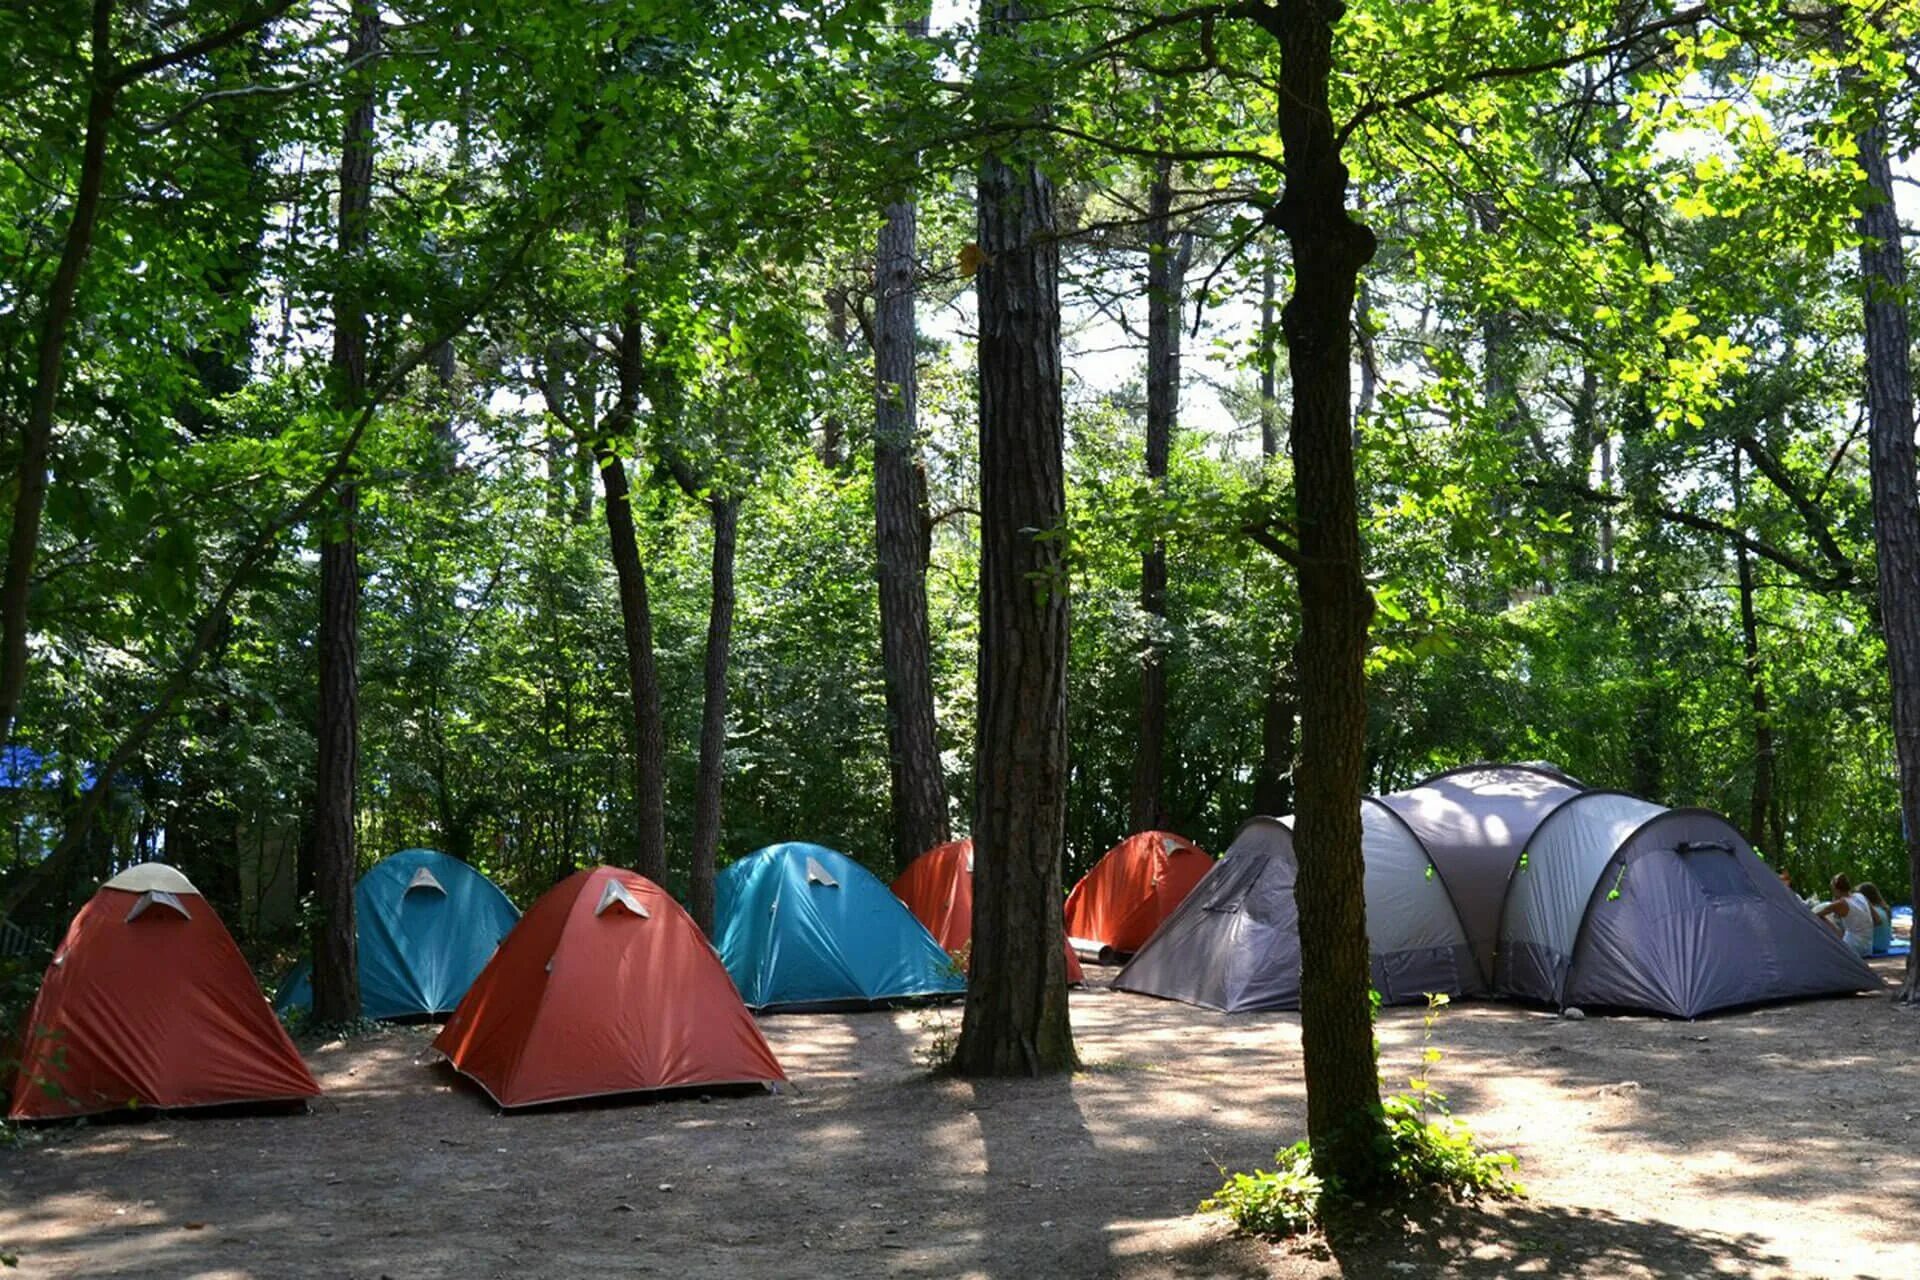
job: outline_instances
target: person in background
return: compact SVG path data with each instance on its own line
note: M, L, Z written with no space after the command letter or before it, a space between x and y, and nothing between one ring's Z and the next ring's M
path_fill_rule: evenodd
M1872 953L1873 917L1867 900L1854 890L1848 877L1842 873L1834 876L1831 883L1832 900L1815 909L1815 914L1826 918L1838 928L1843 938L1856 954L1865 957Z
M1872 920L1871 954L1878 956L1889 954L1893 940L1891 905L1871 882L1862 882L1855 891L1867 902Z

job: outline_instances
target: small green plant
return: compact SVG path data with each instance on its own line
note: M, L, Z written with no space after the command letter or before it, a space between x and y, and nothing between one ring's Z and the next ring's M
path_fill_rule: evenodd
M1308 1232L1320 1219L1324 1183L1313 1170L1309 1145L1302 1141L1276 1154L1276 1169L1232 1174L1218 1190L1198 1205L1201 1213L1221 1213L1233 1219L1240 1231L1256 1236L1281 1237Z
M1449 1114L1444 1095L1432 1087L1431 1069L1444 1055L1431 1041L1441 1011L1450 1001L1445 994L1430 994L1424 1022L1420 1066L1405 1090L1386 1096L1381 1102L1383 1190L1387 1198L1407 1199L1436 1193L1460 1200L1515 1197L1525 1191L1512 1177L1518 1161L1510 1153L1481 1151L1467 1128ZM1199 1205L1200 1212L1225 1214L1245 1233L1274 1238L1300 1234L1321 1225L1330 1211L1351 1201L1340 1188L1315 1174L1312 1147L1304 1140L1276 1154L1276 1169L1226 1175L1225 1183ZM1371 1001L1377 1014L1380 998L1374 993Z
M929 1005L920 1010L917 1021L924 1039L915 1050L915 1058L930 1075L942 1075L950 1069L957 1046L959 1030L949 1020L945 1006ZM948 973L966 982L970 964L970 941L958 951L948 955L947 962Z

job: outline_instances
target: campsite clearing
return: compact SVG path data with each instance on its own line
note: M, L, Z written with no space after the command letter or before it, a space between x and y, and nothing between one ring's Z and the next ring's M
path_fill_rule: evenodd
M1435 1082L1486 1142L1518 1151L1532 1197L1517 1204L1430 1214L1409 1235L1275 1247L1232 1238L1218 1221L1189 1216L1219 1172L1264 1162L1303 1125L1297 1014L1226 1015L1107 990L1097 969L1094 988L1073 994L1075 1032L1088 1068L1069 1080L970 1083L928 1080L915 1058L936 1034L932 1013L904 1012L765 1017L761 1023L795 1084L786 1094L501 1114L445 1069L423 1065L431 1031L407 1027L352 1044L303 1045L327 1093L310 1117L178 1118L44 1131L35 1146L0 1153L0 1252L18 1254L21 1276L380 1277L674 1276L1341 1276L1910 1276L1911 1223L1920 1211L1920 1167L1900 1144L1920 1107L1919 1017L1882 996L1790 1003L1688 1023L1650 1018L1562 1019L1502 1002L1457 1003L1440 1017ZM1387 1009L1379 1024L1390 1080L1412 1070L1420 1054L1422 1010Z

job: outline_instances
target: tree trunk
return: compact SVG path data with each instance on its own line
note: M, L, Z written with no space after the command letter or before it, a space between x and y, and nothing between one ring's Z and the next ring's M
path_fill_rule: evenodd
M826 291L824 297L827 313L827 328L837 364L847 354L849 342L847 287L836 285ZM818 455L822 464L832 470L839 471L846 465L845 422L836 407L828 411L823 420Z
M651 614L646 575L640 556L627 477L622 460L607 441L597 446L611 556L615 567L628 663L628 681L634 733L634 779L637 833L636 870L657 884L665 882L667 870L664 799L664 733L661 718L661 697L653 643Z
M4 571L0 578L0 746L10 742L26 680L28 660L29 598L52 457L53 432L78 283L92 244L107 163L108 132L117 94L109 79L112 69L111 30L112 0L94 0L89 60L92 68L79 183L60 258L48 294L35 361L35 382L21 430L20 454L15 468L13 513Z
M1887 126L1877 113L1858 134L1860 160L1871 194L1859 217L1869 427L1871 492L1878 571L1879 602L1891 684L1901 809L1909 866L1909 893L1920 901L1920 494L1917 490L1911 347L1901 226L1894 201ZM1900 999L1920 1003L1920 951L1909 955Z
M1179 406L1181 345L1180 338L1185 272L1192 240L1184 235L1176 248L1172 231L1172 161L1159 160L1149 194L1148 237L1148 323L1146 383L1147 400L1145 458L1148 483L1158 493L1164 486ZM1165 648L1167 568L1165 542L1157 537L1142 557L1141 605L1150 629L1142 652L1139 718L1131 794L1131 829L1137 831L1164 828L1165 746L1168 698Z
M1253 15L1279 42L1281 57L1279 127L1286 164L1285 189L1272 217L1291 243L1295 286L1282 314L1292 380L1291 444L1298 512L1301 634L1297 650L1301 731L1294 838L1298 861L1296 889L1302 960L1300 1004L1309 1133L1315 1168L1362 1195L1383 1177L1383 1135L1369 1004L1370 961L1364 912L1360 807L1364 785L1366 708L1363 665L1373 604L1362 573L1351 415L1352 319L1358 273L1372 257L1376 239L1346 208L1347 171L1340 157L1329 102L1333 28L1343 8L1336 0L1302 0Z
M354 894L357 867L355 828L358 752L358 628L359 590L356 537L358 488L350 476L341 482L335 513L321 534L320 561L319 689L314 844L315 891L321 918L314 943L313 1017L320 1025L351 1021L360 1015ZM345 59L352 71L346 85L346 119L341 152L338 233L342 279L335 293L332 374L337 405L345 416L360 411L368 384L368 321L360 277L369 251L375 116L375 85L371 63L380 43L378 7L374 0L353 0Z
M894 867L901 868L926 850L947 840L950 834L945 778L938 746L932 678L926 584L930 545L925 480L917 455L916 284L916 210L909 200L888 205L875 253L873 334L875 377L874 494L879 604L889 747Z
M711 568L711 600L704 666L704 694L696 792L689 906L695 922L711 937L714 931L715 867L721 825L727 721L729 649L735 606L734 576L739 499L715 496L708 499L713 537Z
M1266 677L1263 699L1261 756L1253 785L1253 811L1258 814L1279 816L1292 812L1297 706L1293 648L1276 638ZM1259 351L1261 396L1260 418L1263 459L1269 464L1281 451L1278 399L1277 251L1270 242L1263 253Z
M1766 824L1772 800L1776 749L1773 735L1769 703L1758 640L1754 573L1749 551L1744 543L1735 543L1735 551L1745 670L1753 713L1754 767L1746 832L1749 843L1756 849L1767 849ZM1732 488L1736 523L1742 523L1742 467L1740 451L1736 447L1732 457ZM1784 851L1776 847L1770 850L1776 862Z
M636 840L636 871L656 884L664 884L667 874L664 783L665 751L660 692L646 574L640 555L627 475L615 443L636 433L644 378L643 330L638 291L638 235L645 214L637 198L627 200L623 254L628 294L622 308L615 365L617 385L614 409L590 443L600 470L611 557L615 567L626 651L633 731ZM655 397L654 410L661 412L660 397Z
M1031 156L987 155L978 172L978 367L982 528L974 829L975 855L972 969L953 1067L964 1076L1029 1075L1070 1070L1076 1063L1066 991L1060 873L1065 831L1068 604L1064 549L1058 538L1065 517L1058 249L1051 182ZM989 0L982 7L979 89L990 96L993 83L1024 55L1016 40L1024 14L1020 4Z
M1254 780L1253 813L1277 817L1293 812L1293 780L1296 763L1295 743L1297 704L1292 655L1287 645L1276 641L1268 671L1263 703L1261 757Z

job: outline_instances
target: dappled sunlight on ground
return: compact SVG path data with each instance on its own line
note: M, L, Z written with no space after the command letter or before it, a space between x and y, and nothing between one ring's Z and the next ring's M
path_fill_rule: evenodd
M932 1043L958 1034L959 1007L763 1018L760 1024L794 1082L778 1096L721 1094L503 1115L430 1052L430 1026L304 1048L327 1094L308 1116L179 1116L42 1131L25 1150L0 1153L0 1252L18 1253L22 1276L650 1276L1241 1276L1912 1276L1909 1224L1920 1211L1920 1168L1898 1146L1920 1112L1920 1019L1882 996L1771 1007L1688 1024L1641 1018L1565 1019L1512 1005L1461 1002L1439 1015L1433 1081L1485 1141L1518 1151L1531 1198L1514 1204L1425 1210L1409 1220L1276 1247L1229 1238L1222 1223L1190 1213L1226 1169L1251 1168L1300 1135L1304 1103L1297 1015L1223 1015L1104 989L1112 971L1095 968L1072 1004L1083 1069L1066 1080L972 1082L928 1077L922 1064ZM1385 1075L1396 1083L1420 1068L1424 1010L1388 1009L1379 1024Z

